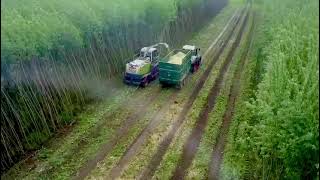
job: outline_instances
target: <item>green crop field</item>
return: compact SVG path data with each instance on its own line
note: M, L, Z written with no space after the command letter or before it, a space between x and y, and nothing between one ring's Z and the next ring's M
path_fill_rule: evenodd
M244 89L239 102L229 139L229 145L223 167L224 177L239 177L248 178L253 177L267 179L302 179L307 178L312 179L319 175L319 87L319 22L315 19L319 19L319 1L284 1L258 1L256 6L262 14L257 14L257 25L254 43L252 45L252 56L250 68L247 75L249 79L244 81L248 84Z
M64 0L3 0L1 4L1 144L1 179L191 179L319 179L319 2L315 0L166 0ZM181 48L187 44L200 48L201 62L198 70L196 63L199 57L195 54L191 59L190 72L167 70L158 61L172 50ZM140 53L139 62L150 63L151 70L140 74L126 68L143 68L138 64L129 64L142 47L150 46L157 43L165 43L169 45L168 51L157 46L152 46L160 52L159 60L151 47L146 49L153 55ZM157 78L158 69L162 73L181 73L180 88L161 84ZM124 83L129 78L140 78L142 84L135 86ZM181 68L176 64L175 69Z

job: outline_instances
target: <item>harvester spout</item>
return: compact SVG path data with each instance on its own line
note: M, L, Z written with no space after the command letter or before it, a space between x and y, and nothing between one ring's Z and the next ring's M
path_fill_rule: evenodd
M155 44L150 47L155 47L161 45L163 45L169 52L169 45L166 43L161 42L156 44Z

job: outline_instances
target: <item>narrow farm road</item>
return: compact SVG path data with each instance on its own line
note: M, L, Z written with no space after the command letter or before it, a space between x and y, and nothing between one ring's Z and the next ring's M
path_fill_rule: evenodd
M202 137L202 135L207 124L209 111L210 113L214 107L217 97L220 91L223 80L228 68L232 61L236 48L239 44L247 21L249 11L247 10L244 20L242 24L239 32L236 39L233 43L230 51L224 63L222 68L219 72L219 74L211 90L207 100L207 106L202 110L200 115L192 132L189 137L184 146L182 155L180 160L175 170L171 179L184 179L187 171L197 151L198 146ZM237 22L239 23L240 17Z
M251 27L249 31L249 36L246 43L245 49L240 58L240 62L233 77L230 91L226 109L223 116L223 121L222 125L220 129L220 132L215 145L213 149L211 162L209 166L209 172L208 179L216 180L219 179L219 173L223 157L223 154L227 136L228 134L230 124L234 113L235 103L241 87L241 78L243 71L244 65L246 64L246 60L249 49L252 41L254 24L254 15L251 26Z

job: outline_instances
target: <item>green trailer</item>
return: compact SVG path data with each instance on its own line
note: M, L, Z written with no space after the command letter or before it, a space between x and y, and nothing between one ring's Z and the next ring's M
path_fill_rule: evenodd
M165 85L171 85L175 86L179 88L182 88L185 83L186 78L187 76L190 72L192 73L197 71L201 63L201 57L199 54L199 48L195 48L195 46L186 45L181 49L177 49L170 52L170 53L160 60L159 65L159 80L160 84Z

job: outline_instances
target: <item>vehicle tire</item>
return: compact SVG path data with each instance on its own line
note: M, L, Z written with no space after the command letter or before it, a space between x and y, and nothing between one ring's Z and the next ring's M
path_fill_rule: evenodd
M160 82L161 88L163 88L167 87L167 84L166 84L162 82Z
M178 89L182 89L182 88L185 84L185 78L179 83L178 88Z
M197 65L194 65L193 68L192 73L195 73L197 70Z
M145 79L141 85L142 88L143 86L143 88L147 86L149 82L148 78L145 78Z
M195 72L199 70L200 64L199 65L200 62L196 65Z
M156 80L157 78L156 74L155 76L152 77L152 81Z

